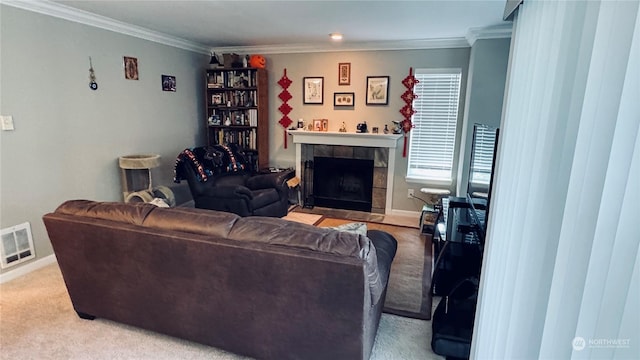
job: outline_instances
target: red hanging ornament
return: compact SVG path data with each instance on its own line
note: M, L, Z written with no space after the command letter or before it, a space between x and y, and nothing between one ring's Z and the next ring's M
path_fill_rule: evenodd
M288 101L292 98L292 96L286 89L282 91L278 96L280 99L282 101L286 103Z
M402 121L404 122L409 120L406 120L411 117L414 113L415 115L415 110L409 105L405 105L400 111L400 112L403 116L406 119ZM410 121L409 122L410 124Z
M292 107L286 103L292 98L292 95L288 92L287 88L291 85L292 81L287 77L286 69L285 67L283 77L277 82L284 90L277 96L284 102L278 109L283 115L279 122L283 126L284 130L284 148L287 149L287 134L286 129L292 124L292 120L287 115L292 111Z
M285 102L278 108L280 112L284 114L283 118L288 115L291 111L292 110L291 106L287 103ZM282 125L286 127L287 126L291 124L289 123L285 125L286 124L284 124L282 119L281 118L280 122Z
M411 120L412 115L416 113L412 106L413 102L417 97L413 91L414 86L420 81L415 78L412 71L412 69L410 66L409 74L406 78L402 80L403 85L408 89L401 95L401 99L407 104L401 108L400 112L405 120L399 123L404 133L403 157L406 157L407 145L407 134L413 127Z
M412 103L415 98L417 98L417 96L410 90L406 90L401 97L405 102L405 103L409 104Z

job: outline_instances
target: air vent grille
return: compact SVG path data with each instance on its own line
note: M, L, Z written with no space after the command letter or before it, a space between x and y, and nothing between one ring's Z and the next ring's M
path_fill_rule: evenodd
M0 230L2 241L0 248L1 252L1 267L5 268L19 264L30 259L35 258L35 254L32 235L30 225L28 222Z

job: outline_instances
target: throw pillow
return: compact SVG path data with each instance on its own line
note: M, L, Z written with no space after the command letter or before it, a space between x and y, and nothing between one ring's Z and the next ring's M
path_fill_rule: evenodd
M336 230L350 232L366 236L367 234L367 227L366 223L349 223L345 224L333 227L327 227L330 229L334 229Z

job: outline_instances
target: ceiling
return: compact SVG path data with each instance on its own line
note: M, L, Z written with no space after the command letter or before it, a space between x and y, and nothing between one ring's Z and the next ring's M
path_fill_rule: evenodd
M113 19L131 25L187 41L207 48L278 47L301 45L324 48L328 46L339 46L347 48L356 44L427 40L465 39L471 29L506 26L502 19L506 0L433 0L411 1L328 1L308 0L286 1L231 1L209 0L158 1L70 0L54 0L53 3ZM344 34L344 39L340 45L329 45L329 35L332 31Z

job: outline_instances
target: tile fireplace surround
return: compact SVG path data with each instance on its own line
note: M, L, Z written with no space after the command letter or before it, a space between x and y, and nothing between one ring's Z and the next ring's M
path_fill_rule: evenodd
M304 184L306 180L302 178L305 160L313 160L314 154L330 157L350 157L357 158L361 155L367 156L372 150L374 159L374 176L373 207L372 212L391 214L393 187L393 173L395 165L397 142L403 136L399 134L385 134L337 132L318 132L299 130L289 130L287 131L293 138L293 142L296 147L296 175Z

